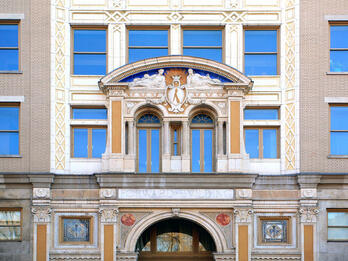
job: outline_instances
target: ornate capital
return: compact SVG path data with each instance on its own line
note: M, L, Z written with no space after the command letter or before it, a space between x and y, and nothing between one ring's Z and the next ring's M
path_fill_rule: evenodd
M319 212L319 208L313 207L304 207L299 209L300 219L301 217L301 222L306 223L315 223L317 220L317 216L320 211Z
M37 223L49 223L50 221L51 212L51 208L46 206L37 206L32 208L32 213L34 216L34 222Z
M253 213L253 210L251 209L243 208L239 208L234 210L235 220L238 223L249 223L251 222L251 218Z
M50 197L50 188L33 188L33 198L36 199L49 199Z
M118 208L103 208L99 210L99 212L101 216L101 222L104 223L116 223L117 221L117 217L119 212Z

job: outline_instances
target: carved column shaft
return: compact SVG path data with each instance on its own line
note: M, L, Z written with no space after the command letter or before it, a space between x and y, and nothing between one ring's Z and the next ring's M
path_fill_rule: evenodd
M223 121L218 121L218 153L219 155L223 155Z
M134 144L134 121L130 120L131 121L127 121L128 125L128 154L133 155L135 151Z
M164 154L165 154L169 155L170 153L170 138L169 127L169 123L168 121L164 121Z
M182 135L183 139L182 138L183 143L183 147L182 145L183 151L183 155L188 155L189 153L189 145L190 147L189 140L189 134L190 136L189 130L188 121L183 121L183 131Z

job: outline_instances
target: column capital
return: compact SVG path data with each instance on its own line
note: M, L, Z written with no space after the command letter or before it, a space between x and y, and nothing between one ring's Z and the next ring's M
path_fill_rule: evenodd
M300 216L300 219L301 223L316 223L317 219L317 217L320 211L318 207L301 207L298 212Z
M32 208L32 213L34 217L34 223L50 223L52 209L48 206L35 206L33 207Z
M251 223L252 218L253 210L249 208L235 208L234 211L235 219L236 223Z
M101 223L116 223L117 221L118 214L119 212L118 208L100 208L99 211L101 219Z

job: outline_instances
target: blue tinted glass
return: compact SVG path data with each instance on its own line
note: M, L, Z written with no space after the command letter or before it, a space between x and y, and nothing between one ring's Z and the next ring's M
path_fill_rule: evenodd
M247 120L277 120L279 119L278 114L278 109L245 109L244 112L244 119Z
M7 25L3 24L5 25L0 25L0 47L18 47L18 25L12 24L14 25Z
M275 30L246 30L245 33L245 52L277 52L277 31Z
M202 48L196 49L188 48L184 48L183 51L183 55L199 57L207 59L216 60L214 61L222 62L222 49L218 48L211 49L209 48Z
M2 49L4 50L0 50L0 71L18 71L18 50L12 50Z
M246 151L249 155L250 158L259 158L259 130L253 129L246 129L245 132L245 147Z
M330 36L331 40L330 47L333 48L348 48L348 27L347 25L343 26L333 26L333 24L330 28Z
M76 128L74 130L74 157L80 157L87 158L88 156L88 129L84 129Z
M330 51L330 71L333 72L348 72L348 51Z
M263 158L277 158L277 130L275 129L263 129Z
M192 119L192 123L207 124L212 124L213 122L213 120L207 115L203 114L199 114L197 115Z
M178 155L177 146L177 144L174 144L174 154L175 156Z
M331 121L331 130L348 130L348 107L340 106L333 106L329 109L331 109L331 117L330 115Z
M168 31L166 30L130 30L129 33L129 45L130 47L135 46L144 46L163 47L167 47L168 45Z
M142 116L141 116L138 121L138 123L144 123L149 124L160 123L160 121L157 116L156 116L152 114L146 114Z
M147 172L147 131L145 130L140 129L139 131L138 138L138 152L139 150L138 156L138 160L139 164L138 169L139 167L139 172Z
M183 42L184 46L222 46L222 31L220 30L184 30L183 33Z
M107 110L102 108L94 109L74 108L73 111L73 119L107 119Z
M104 75L106 72L106 55L104 54L74 54L74 74L77 75Z
M192 172L200 172L200 130L192 130L192 168Z
M213 154L212 137L212 130L204 130L204 172L211 172L213 171L212 164L213 163L212 158Z
M103 153L105 152L106 144L106 129L92 129L92 157L95 158L101 158Z
M74 30L74 52L106 52L106 30Z
M17 107L0 107L0 130L18 130L19 114L19 108Z
M275 54L246 54L245 57L245 74L250 75L277 75L277 55Z
M16 132L0 132L0 155L18 155L19 153L19 134Z
M153 130L151 130L151 172L159 172L160 158L160 152L159 154L160 147L159 130L157 129Z
M144 48L135 49L129 48L129 55L128 60L129 58L129 63L135 62L141 60L149 58L163 56L167 56L168 54L168 49L166 48L161 49L155 48L148 49Z
M334 155L348 155L348 132L331 132L331 143L330 141L331 147L331 154Z

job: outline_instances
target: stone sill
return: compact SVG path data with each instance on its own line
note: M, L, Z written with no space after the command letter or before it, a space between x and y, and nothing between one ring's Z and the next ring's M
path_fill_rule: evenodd
M348 155L328 155L327 158L330 159L348 159Z
M22 158L22 155L0 155L0 158Z
M326 75L348 75L348 72L326 72Z
M0 71L0 74L23 74L23 71Z

